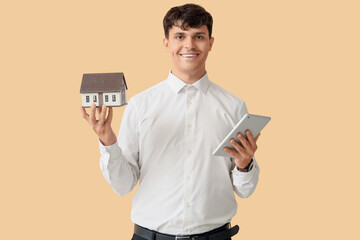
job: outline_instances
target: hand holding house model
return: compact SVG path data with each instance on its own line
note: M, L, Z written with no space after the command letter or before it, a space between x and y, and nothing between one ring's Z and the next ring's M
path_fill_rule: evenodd
M127 86L123 72L117 72L115 73L91 73L83 74L82 83L81 82L80 92L82 96L82 107L89 108L94 102L97 108L102 107L103 104L110 107L119 107L127 104L126 99L126 94Z

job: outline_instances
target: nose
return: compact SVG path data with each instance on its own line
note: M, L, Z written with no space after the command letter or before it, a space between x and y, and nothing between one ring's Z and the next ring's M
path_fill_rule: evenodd
M194 39L190 37L186 39L184 47L190 50L194 47Z

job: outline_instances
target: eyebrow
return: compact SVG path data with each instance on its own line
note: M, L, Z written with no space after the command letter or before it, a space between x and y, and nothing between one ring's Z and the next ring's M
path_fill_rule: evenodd
M204 32L195 32L195 35L203 35L201 34L206 35L206 33ZM174 35L183 35L186 33L182 32L178 32L174 33Z

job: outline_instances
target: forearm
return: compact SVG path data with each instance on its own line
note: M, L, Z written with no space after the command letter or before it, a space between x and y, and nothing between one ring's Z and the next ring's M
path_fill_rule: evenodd
M100 151L101 155L100 160L100 167L104 177L118 195L123 196L130 192L134 187L138 181L139 171L137 165L133 164L126 160L126 158L123 153L117 142L112 145L108 146L104 146L99 139Z

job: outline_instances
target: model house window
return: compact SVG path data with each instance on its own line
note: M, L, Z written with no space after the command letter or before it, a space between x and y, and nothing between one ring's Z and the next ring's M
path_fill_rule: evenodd
M110 101L108 99L108 95L105 95L105 102L106 102Z
M93 97L93 102L97 102L97 96L95 94Z
M89 103L90 101L90 97L88 96L86 96L86 102Z
M116 95L112 95L112 101L115 102L116 100Z

